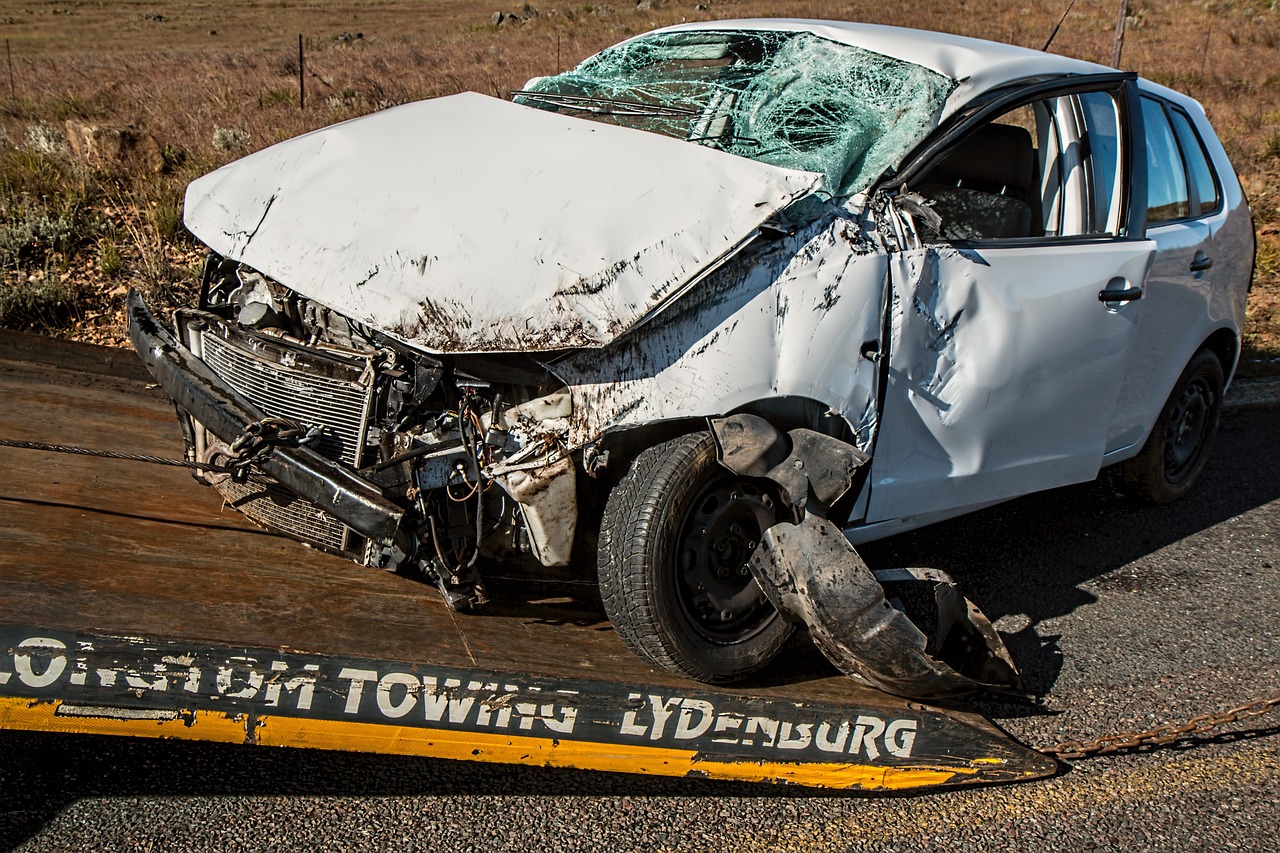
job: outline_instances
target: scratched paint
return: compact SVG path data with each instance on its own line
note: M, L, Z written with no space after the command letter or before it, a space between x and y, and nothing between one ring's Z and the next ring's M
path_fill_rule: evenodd
M665 137L567 117L470 93L401 106L305 135L248 156L191 183L186 196L185 224L212 249L344 314L415 345L438 352L537 351L607 344L658 308L705 269L737 250L765 220L821 186L821 176L769 165Z
M877 368L861 351L863 343L879 339L887 258L875 250L875 228L852 202L790 236L771 242L760 242L650 322L607 348L576 353L554 364L554 370L567 383L575 404L569 440L574 447L592 441L608 430L670 418L724 414L762 398L793 396L816 400L849 424L861 449L869 446L874 436Z

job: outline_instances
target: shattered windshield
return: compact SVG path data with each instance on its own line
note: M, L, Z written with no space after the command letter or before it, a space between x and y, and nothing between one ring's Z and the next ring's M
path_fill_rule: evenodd
M802 32L698 31L651 34L614 46L560 75L536 79L514 97L517 103L680 138L778 166L822 173L826 195L841 196L864 190L888 168L895 166L935 125L953 81L923 67Z

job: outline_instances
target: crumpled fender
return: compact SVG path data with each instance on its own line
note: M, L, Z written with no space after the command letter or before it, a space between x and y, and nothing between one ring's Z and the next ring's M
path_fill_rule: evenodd
M1022 691L1021 678L996 630L977 607L961 594L950 577L936 570L898 569L873 573L825 512L851 488L857 470L870 459L864 452L832 436L799 427L784 433L760 416L740 414L708 421L719 448L719 462L740 476L768 479L778 487L782 499L800 523L780 522L765 530L748 566L771 602L788 620L805 622L816 645L839 670L887 692L913 698L941 697L988 689ZM929 637L903 612L890 605L881 582L932 583L935 614L924 622L934 627Z
M1022 691L1021 678L997 632L978 608L963 596L945 573L915 569L895 569L873 574L835 524L820 516L806 514L801 524L779 523L766 530L748 565L772 603L789 619L806 622L816 645L839 670L887 692L912 698L944 697L986 689ZM880 580L933 582L937 630L931 639L887 600Z
M871 458L852 445L826 434L803 428L793 429L784 434L764 418L749 414L739 414L728 417L709 419L709 426L716 440L721 464L740 476L770 479L780 488L783 501L799 514L814 500L818 510L823 511L850 490L856 471Z

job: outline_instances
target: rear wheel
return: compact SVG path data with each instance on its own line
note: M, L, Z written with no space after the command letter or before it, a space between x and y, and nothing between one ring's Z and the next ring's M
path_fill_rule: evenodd
M750 573L747 562L763 531L777 520L773 496L753 484L742 481L717 463L715 441L708 432L698 432L659 444L642 452L608 498L601 524L598 551L598 571L604 606L618 634L632 651L660 668L705 682L722 682L736 680L769 664L792 633L792 626L780 617Z
M1213 353L1202 349L1184 370L1141 452L1121 465L1121 478L1126 491L1156 504L1169 503L1182 497L1190 491L1206 464L1218 426L1224 381L1221 363Z

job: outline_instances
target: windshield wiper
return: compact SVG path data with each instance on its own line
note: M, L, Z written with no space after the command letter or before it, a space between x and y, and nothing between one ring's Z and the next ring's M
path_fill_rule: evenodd
M612 115L650 117L696 116L701 114L699 110L659 104L647 104L633 101L524 90L512 91L512 98L521 97L542 101L554 105L600 115Z

